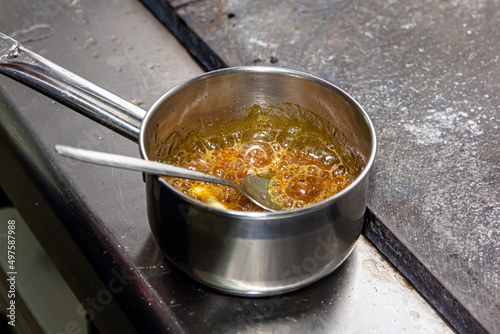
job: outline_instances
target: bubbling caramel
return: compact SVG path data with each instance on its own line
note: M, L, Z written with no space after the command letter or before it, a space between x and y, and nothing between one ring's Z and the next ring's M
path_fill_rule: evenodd
M158 160L166 163L222 177L239 184L244 177L255 173L269 173L273 175L270 184L269 193L273 201L284 209L300 208L327 199L347 187L363 170L363 161L356 153L336 138L339 136L333 126L307 110L296 105L283 103L279 108L273 106L264 108L256 105L249 109L245 118L218 122L202 126L189 134L179 143L168 150L169 154ZM238 191L230 187L200 181L169 177L164 178L184 194L219 208L248 211L263 211L254 204Z

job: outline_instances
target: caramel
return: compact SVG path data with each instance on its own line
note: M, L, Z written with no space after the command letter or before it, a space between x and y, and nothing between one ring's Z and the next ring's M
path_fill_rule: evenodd
M295 105L285 104L279 107L266 107L254 106L248 110L248 114L245 118L208 124L188 134L181 143L170 149L168 155L160 159L166 163L219 176L239 184L244 177L254 173L272 173L269 192L274 202L284 209L293 209L316 203L334 195L345 188L361 173L363 164L357 155L348 147L338 141L336 131L333 126L307 110ZM165 177L174 187L189 196L214 206L231 210L258 211L262 210L233 188L205 182L171 177Z

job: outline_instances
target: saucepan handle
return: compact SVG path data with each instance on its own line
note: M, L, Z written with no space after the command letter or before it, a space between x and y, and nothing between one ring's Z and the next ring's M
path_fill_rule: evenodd
M147 112L134 104L115 95L68 71L48 60L22 46L19 42L0 32L0 73L36 90L92 119L97 122L134 141L138 141L141 122Z

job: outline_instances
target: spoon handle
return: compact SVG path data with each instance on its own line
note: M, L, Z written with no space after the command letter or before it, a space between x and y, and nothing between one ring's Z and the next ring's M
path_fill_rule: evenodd
M136 171L144 172L149 174L170 176L197 180L220 184L235 188L239 187L229 180L208 174L166 164L160 162L150 161L142 159L107 153L88 150L62 145L55 145L55 148L58 153L64 156L83 161L100 165L114 167Z

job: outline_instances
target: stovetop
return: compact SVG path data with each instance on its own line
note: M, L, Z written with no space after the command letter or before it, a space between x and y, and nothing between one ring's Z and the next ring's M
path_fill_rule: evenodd
M381 145L370 192L369 212L364 233L351 257L336 272L317 283L293 293L267 298L248 298L225 295L205 287L180 273L161 254L150 232L146 214L144 182L138 173L79 163L57 156L53 149L56 143L134 156L140 156L136 144L7 78L0 77L1 152L4 162L0 170L0 184L46 250L96 324L102 331L181 332L352 332L366 331L383 332L446 332L451 330L432 308L437 308L456 331L495 329L496 322L484 319L486 314L499 314L495 307L480 312L459 294L450 294L449 280L439 282L434 274L439 272L438 262L434 262L402 232L407 231L415 238L432 232L430 226L422 223L421 232L413 226L419 223L419 208L409 216L405 203L411 203L409 192L422 199L411 180L386 180L386 173L402 167L396 148L411 150L413 145L424 145L438 134L430 131L430 138L418 137L417 118L403 125L417 137L407 142L390 141L395 125L388 124L389 132L379 131ZM321 60L303 62L290 43L282 50L264 36L248 37L244 31L256 13L236 1L219 8L205 2L147 2L155 14L167 24L188 49L188 53L140 2L130 0L119 3L52 2L7 1L1 6L10 10L0 13L0 31L13 35L30 48L64 67L105 88L146 108L173 85L204 72L191 56L196 57L209 70L211 66L260 64L277 60L277 64L311 71L344 84L345 88L356 91L356 81L350 80L349 72L360 74L351 61L330 71L310 65ZM371 95L368 83L359 93L378 127L384 124L385 116L377 112L378 106L374 101L384 101L384 95ZM399 272L394 269L366 238L376 243L390 260L400 264L399 270L424 288L442 296L426 295L431 303L431 307ZM449 258L460 264L461 256L446 238L442 246L451 251ZM445 278L455 275L462 284L475 275L445 271ZM496 278L488 274L486 282L476 285L488 290ZM249 44L231 52L233 43L250 40ZM451 312L441 296L456 304L456 313ZM394 191L380 185L384 180L387 187L397 181L399 185ZM297 8L295 12L308 16L307 8ZM105 291L112 291L114 300L108 302ZM263 43L268 45L256 51L250 47ZM395 211L389 216L387 211L391 203ZM398 80L396 74L392 79L396 88ZM430 240L422 244L436 247ZM336 3L345 11L352 9ZM428 113L433 120L439 115Z

